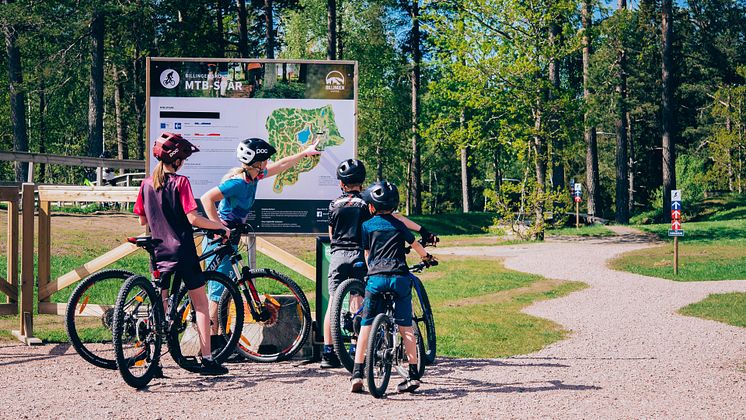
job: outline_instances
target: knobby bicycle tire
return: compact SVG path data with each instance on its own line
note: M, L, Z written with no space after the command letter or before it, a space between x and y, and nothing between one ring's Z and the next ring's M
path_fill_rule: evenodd
M271 315L269 319L264 321L254 319L248 307L248 302L252 297L246 283L238 287L243 291L244 305L244 318L242 334L237 343L237 349L244 357L257 362L268 363L281 361L290 359L301 349L308 338L311 327L310 307L306 297L301 288L292 280L286 276L270 269L248 270L248 276L255 282L257 291L261 301L261 308L268 310ZM228 313L225 302L221 299L219 310L219 315ZM225 325L225 318L219 320L221 326ZM248 280L240 279L239 284Z
M370 394L376 398L381 398L385 393L390 379L393 361L393 324L389 317L385 314L378 314L374 319L371 327L368 344L366 351L365 374Z
M84 328L75 320L84 316L89 317L98 324L96 328L103 328L111 333L114 308L116 302L116 294L109 305L102 304L102 302L90 302L90 296L86 293L95 291L96 283L100 285L107 280L113 280L119 283L117 287L117 292L125 280L135 274L125 270L112 269L99 271L87 277L79 283L69 298L65 314L65 328L71 345L82 358L95 366L113 370L117 368L111 340L92 342L81 338L80 330Z
M349 308L349 296L354 292L360 295L361 303L361 308L365 290L365 283L359 279L352 278L346 280L339 285L335 291L330 312L327 316L331 316L330 321L332 340L335 352L342 365L351 373L354 366L354 355L350 353L350 345L357 337L355 326L359 326L359 322ZM362 351L365 349L358 349Z
M434 364L436 356L436 333L434 319L428 296L424 285L418 277L412 275L413 279L412 295L413 305L413 320L418 326L420 330L424 348L424 359L426 364Z
M115 307L113 326L113 342L117 367L124 381L132 387L139 389L146 387L155 375L160 359L162 343L162 337L158 330L163 323L163 319L161 298L150 281L143 276L133 275L125 281L119 293ZM128 344L123 341L123 334L130 334L130 331L125 331L125 323L132 319L128 311L133 305L137 309L137 304L132 304L132 299L128 299L129 293L137 287L141 288L148 301L152 303L150 307L146 307L146 321L138 321L138 323L146 324L148 331L147 338L153 340L153 350L143 346L144 357L135 356L135 360L124 355L124 346ZM129 369L142 360L147 360L149 364L141 376L134 375ZM136 326L134 332L137 342L133 348L137 348L140 341L139 330L140 326ZM142 303L145 299L137 293L140 299L133 298Z

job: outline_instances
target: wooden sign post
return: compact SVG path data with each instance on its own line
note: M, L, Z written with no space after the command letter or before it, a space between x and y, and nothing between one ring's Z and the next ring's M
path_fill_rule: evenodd
M573 194L575 205L576 225L576 229L580 228L579 227L579 204L582 200L582 183L574 183Z
M674 237L674 254L673 258L674 274L678 276L678 262L679 258L678 245L678 238L684 236L684 232L682 228L681 217L682 212L681 199L681 190L671 190L671 228L667 234Z

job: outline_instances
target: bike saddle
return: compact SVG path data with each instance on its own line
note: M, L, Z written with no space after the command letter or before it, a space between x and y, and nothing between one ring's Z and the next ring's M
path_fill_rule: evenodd
M150 236L142 236L140 237L128 237L127 240L130 243L142 248L155 247L163 241L160 239L155 239Z

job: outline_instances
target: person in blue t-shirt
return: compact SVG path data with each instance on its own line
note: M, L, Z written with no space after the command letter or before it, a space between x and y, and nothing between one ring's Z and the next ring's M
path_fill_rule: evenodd
M230 170L223 178L220 184L203 194L200 199L207 215L210 220L221 222L225 226L231 227L245 222L254 203L259 180L276 175L298 164L303 158L320 154L316 149L317 141L299 153L285 157L268 165L268 159L276 153L276 149L263 139L255 138L248 138L239 143L236 150L237 159L241 162L241 166ZM210 302L210 312L213 323L213 340L219 340L223 338L218 332L217 312L219 299L223 291L223 286L216 282L208 282L208 295ZM229 260L225 259L216 270L232 278L235 277ZM218 247L218 243L210 244L211 241L203 241L203 253ZM206 259L206 266L211 265L213 257ZM219 202L218 208L214 207L216 202Z
M367 348L372 323L376 315L383 312L381 296L384 292L392 292L395 297L394 305L395 319L402 337L409 366L409 375L397 388L399 392L413 392L420 384L417 367L416 339L412 326L412 283L406 260L406 244L410 244L413 250L428 264L434 261L434 257L426 252L424 248L414 237L404 223L392 215L399 205L399 194L396 186L383 180L371 185L362 195L374 217L362 224L362 241L368 265L368 278L366 286L360 333L358 337L358 348L363 349ZM363 366L366 352L358 351L355 355L355 362L351 379L351 392L361 392L363 385Z

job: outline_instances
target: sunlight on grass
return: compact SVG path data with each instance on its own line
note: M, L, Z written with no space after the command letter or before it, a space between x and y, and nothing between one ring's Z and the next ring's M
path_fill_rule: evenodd
M554 229L550 229L545 232L549 236L569 236L592 237L603 237L612 236L615 234L604 225L594 224L595 225L582 226L578 228L573 227L569 227Z
M746 327L746 293L728 293L726 294L712 294L703 300L699 302L691 304L679 310L680 314L723 322L733 326Z

